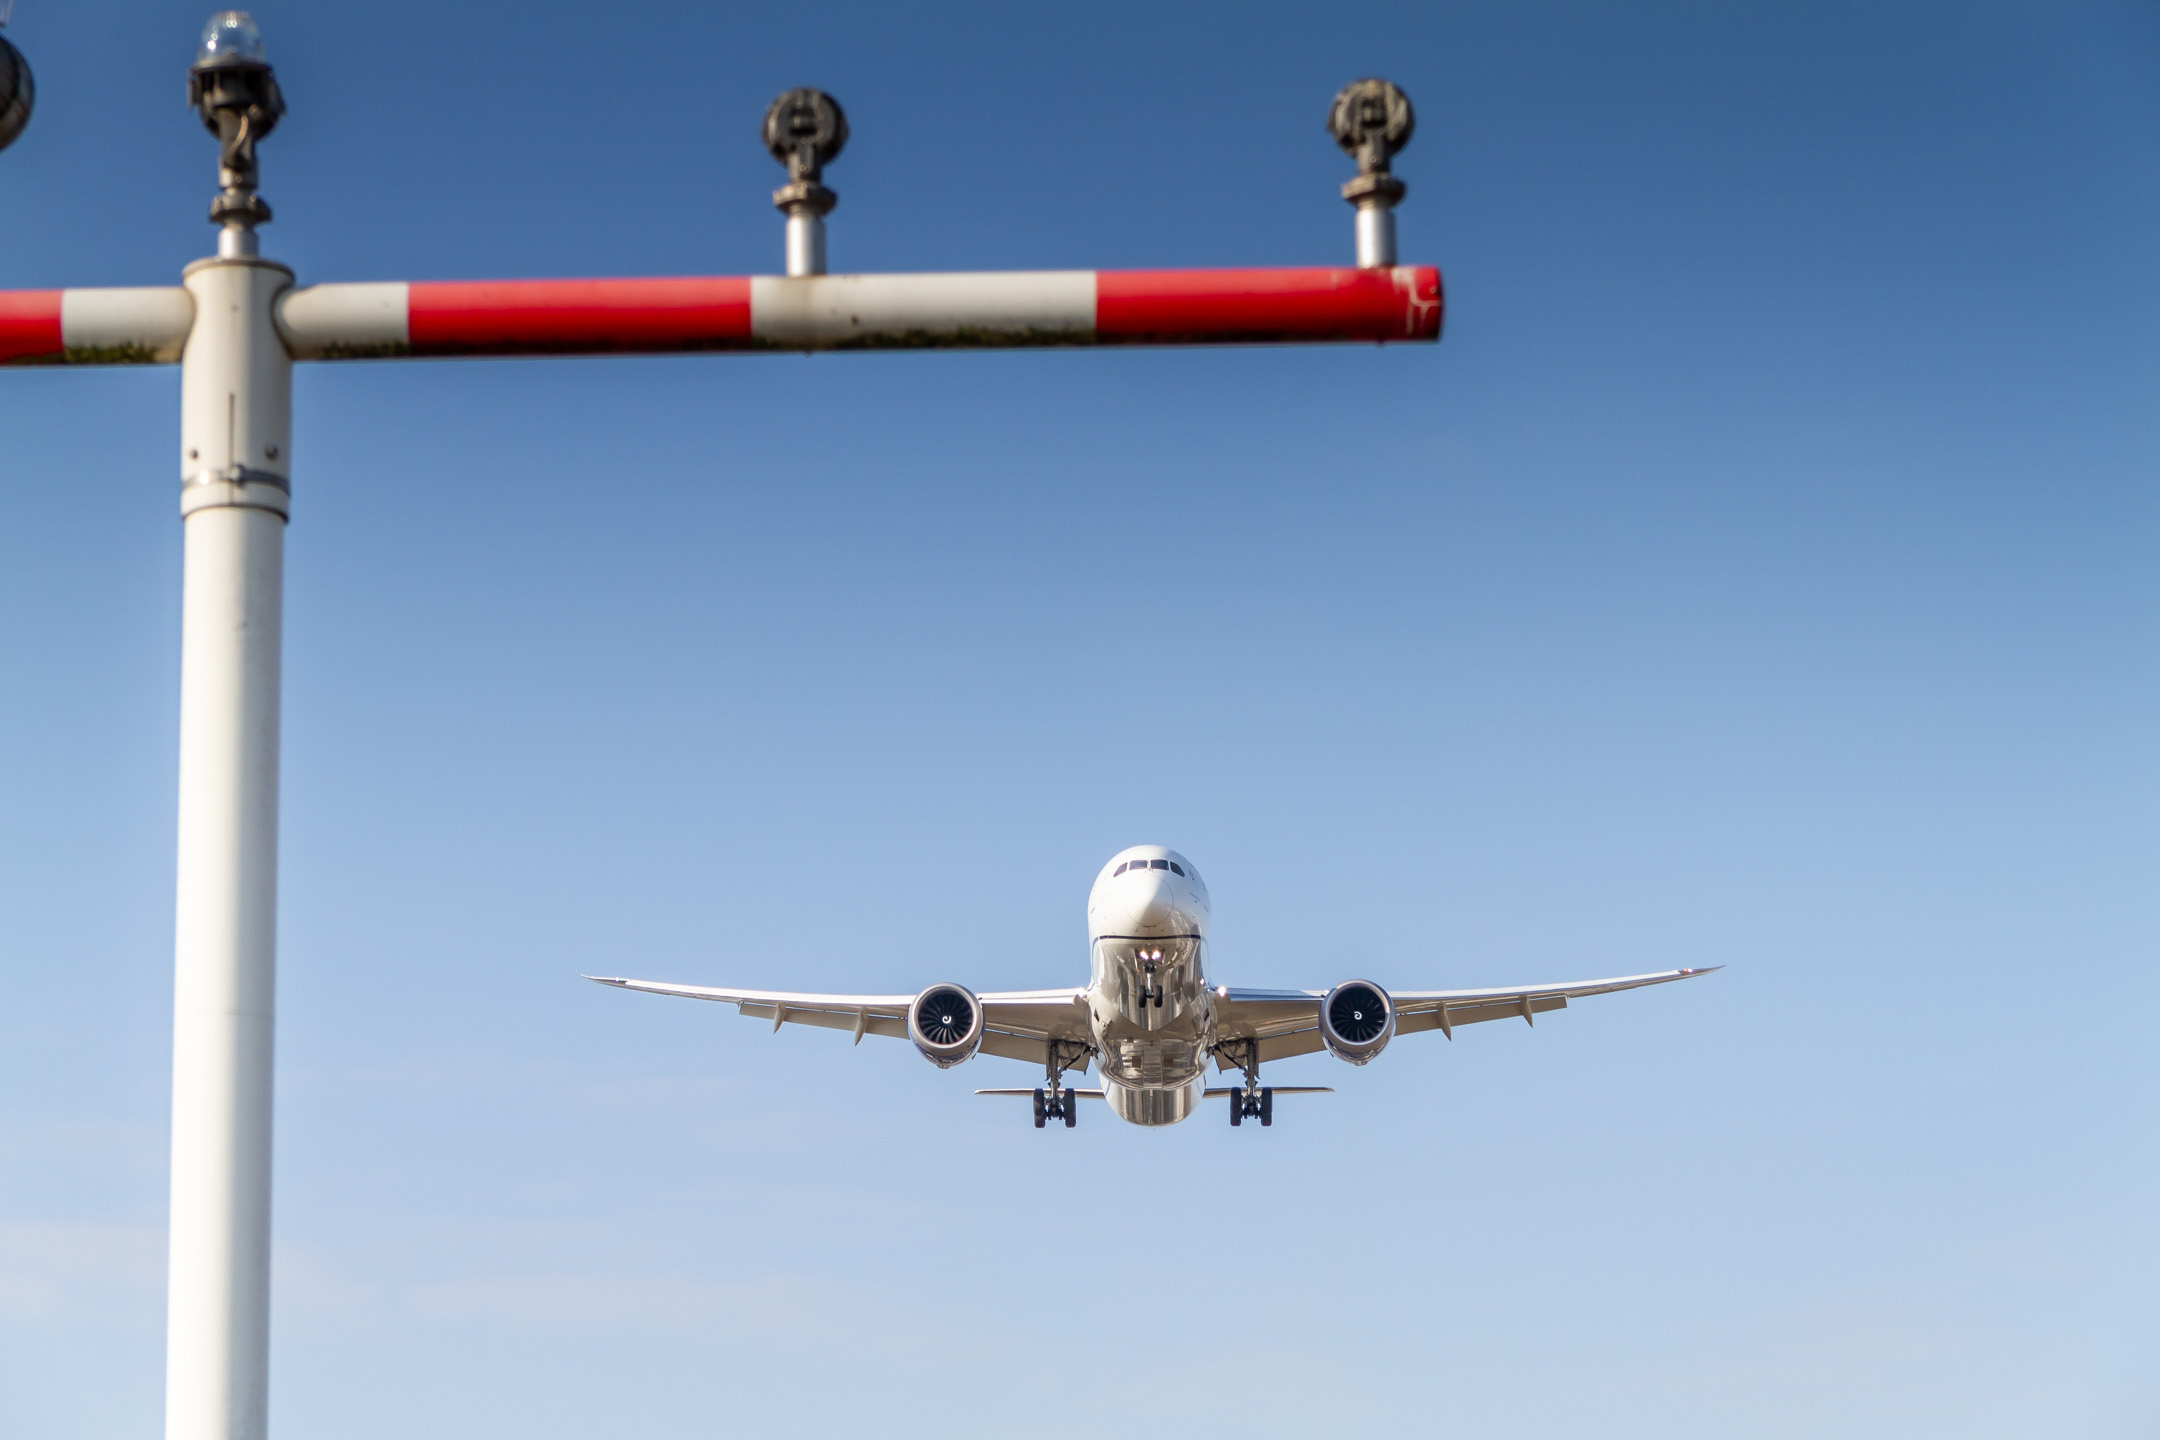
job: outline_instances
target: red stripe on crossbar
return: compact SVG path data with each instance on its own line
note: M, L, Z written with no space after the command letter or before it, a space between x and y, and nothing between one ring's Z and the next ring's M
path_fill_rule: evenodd
M1096 339L1107 344L1363 341L1431 341L1439 336L1444 301L1437 269L1429 267L1099 272Z
M64 349L61 315L62 292L58 290L0 292L0 363L58 357Z
M555 354L745 349L751 344L750 281L740 277L412 283L409 294L409 343L414 354Z

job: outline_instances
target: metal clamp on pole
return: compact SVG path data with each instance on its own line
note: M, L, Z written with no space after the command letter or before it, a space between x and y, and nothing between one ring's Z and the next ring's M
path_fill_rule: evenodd
M826 274L825 216L837 205L837 194L822 184L822 167L838 156L849 137L845 115L838 103L821 90L804 86L781 94L769 107L762 124L762 140L772 155L789 170L789 183L774 192L774 204L786 217L786 274L792 278Z
M1414 130L1414 112L1405 93L1385 79L1367 78L1344 87L1333 100L1327 126L1341 148L1358 159L1359 176L1341 186L1344 199L1356 208L1356 256L1360 268L1391 267L1397 262L1393 208L1405 196L1407 187L1390 173L1390 159L1406 145Z

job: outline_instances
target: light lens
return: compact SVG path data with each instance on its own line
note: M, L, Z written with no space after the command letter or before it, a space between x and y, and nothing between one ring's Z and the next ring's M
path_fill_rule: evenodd
M254 63L266 63L266 53L261 33L251 15L244 11L229 10L214 14L205 26L196 63L205 66Z

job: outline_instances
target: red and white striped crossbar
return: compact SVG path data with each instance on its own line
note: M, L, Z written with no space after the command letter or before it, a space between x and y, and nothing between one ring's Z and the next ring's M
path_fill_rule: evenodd
M277 325L293 355L300 359L838 349L1434 341L1440 333L1444 299L1434 267L1159 271L1060 271L873 275L326 284L287 290L277 301ZM178 359L194 318L188 291L177 287L0 292L0 364L166 364Z

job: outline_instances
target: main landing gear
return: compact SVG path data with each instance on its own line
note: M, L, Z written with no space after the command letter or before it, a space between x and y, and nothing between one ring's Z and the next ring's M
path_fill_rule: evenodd
M1061 1086L1053 1089L1036 1088L1033 1095L1034 1128L1044 1128L1051 1119L1062 1119L1066 1128L1075 1128L1077 1118L1077 1098L1070 1089Z
M1244 1040L1233 1050L1227 1045L1221 1047L1224 1055L1240 1066L1245 1081L1239 1091L1229 1096L1230 1124L1234 1127L1241 1126L1245 1118L1258 1118L1262 1126L1272 1126L1273 1088L1259 1086L1259 1061L1257 1040Z
M1053 1039L1048 1042L1046 1056L1046 1085L1033 1091L1033 1115L1035 1128L1045 1128L1051 1120L1061 1120L1066 1128L1076 1128L1079 1096L1062 1084L1062 1074L1069 1068L1085 1069L1092 1051L1083 1043Z

